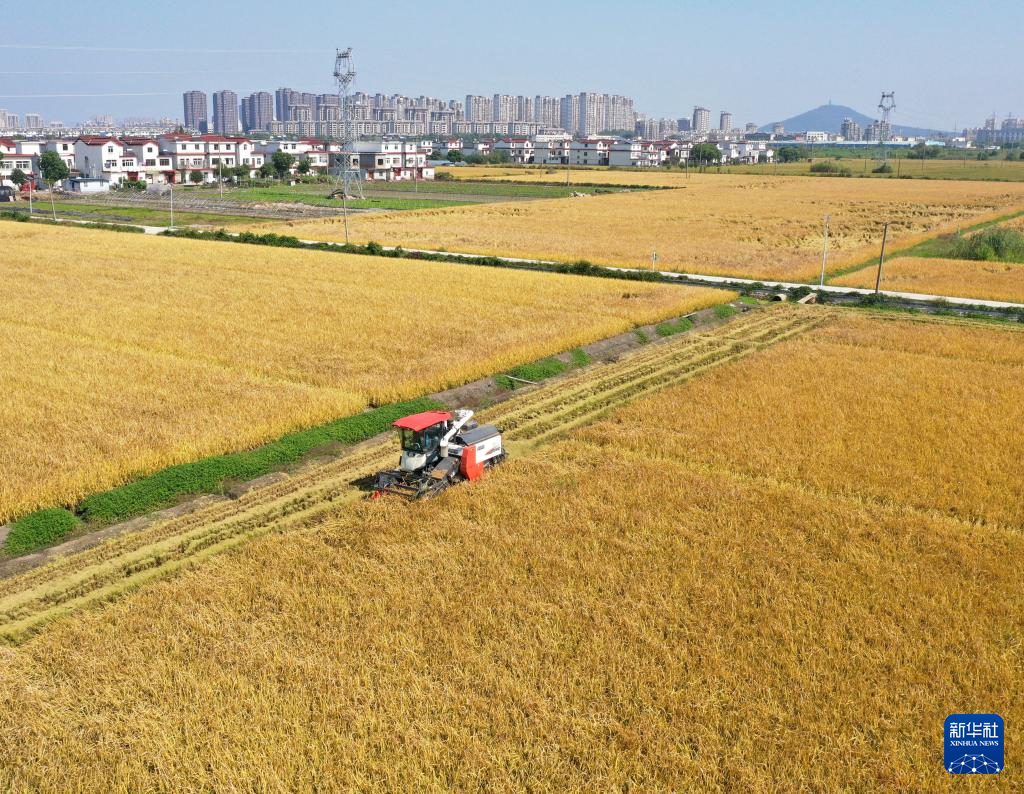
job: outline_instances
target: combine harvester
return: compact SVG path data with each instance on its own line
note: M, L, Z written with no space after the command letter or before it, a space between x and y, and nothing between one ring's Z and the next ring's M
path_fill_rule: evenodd
M480 425L472 420L473 410L459 409L452 412L434 410L407 416L394 422L393 426L398 429L402 449L399 468L380 472L371 499L388 494L397 495L410 499L428 498L459 482L478 479L485 470L503 461L506 457L500 429L493 425Z

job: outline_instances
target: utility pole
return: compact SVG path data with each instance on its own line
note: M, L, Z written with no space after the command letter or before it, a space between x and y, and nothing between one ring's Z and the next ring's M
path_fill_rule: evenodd
M883 230L883 236L877 274L876 279L875 294L877 297L880 293L880 286L886 246L888 227L889 229L889 222L886 222Z
M824 226L822 262L820 282L820 286L824 286L825 280L827 257L828 251L829 229L830 215L826 214L824 221Z
M33 194L34 174L32 178L29 179L29 211L30 217L33 213Z
M349 235L348 212L347 201L347 190L343 189L342 191L343 219L345 242L346 246L349 245L350 240Z
M49 185L49 189L51 201L51 208L54 222L58 220L57 219L55 208L54 193L54 184L51 182Z
M169 230L174 231L174 210L173 197L174 193L173 188L173 182L169 182L170 206L170 223Z

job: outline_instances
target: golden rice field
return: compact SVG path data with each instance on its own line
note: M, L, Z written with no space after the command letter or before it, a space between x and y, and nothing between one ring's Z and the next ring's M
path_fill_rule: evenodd
M762 165L733 165L722 168L722 176L738 175L781 176L811 176L810 167L813 162L828 160L849 169L855 178L894 179L898 176L947 180L988 180L1014 182L1024 181L1024 162L1000 160L911 160L895 149L889 162L893 169L893 174L875 174L871 172L883 161L848 156L837 161L832 158L816 158L793 163ZM625 170L600 167L573 167L569 169L569 184L595 184L673 187L685 185L688 180L687 171L679 169L649 169ZM459 180L488 180L530 183L555 183L564 186L566 179L565 166L459 166L437 169L438 173L446 173ZM713 168L704 173L717 175ZM698 172L689 174L689 180Z
M1021 334L997 328L861 318L842 319L618 411L605 421L425 504L369 502L305 533L267 537L196 570L55 626L24 645L0 650L0 787L17 791L80 790L658 790L767 791L787 787L821 791L953 790L956 782L942 768L942 722L948 713L990 710L1016 725L1024 716L1016 691L1023 671L1018 640L1024 612L1022 483L1013 475L1022 453ZM1012 787L1024 754L1011 740L1001 784Z
M885 220L890 222L889 240L891 253L937 234L1024 209L1024 185L980 182L957 183L904 180L867 180L696 175L678 189L404 212L364 214L349 220L354 240L410 247L566 261L581 259L608 265L650 267L654 251L659 269L764 279L812 280L820 273L823 216L831 213L829 269L838 270L877 256ZM341 218L330 218L259 227L310 239L344 240Z
M441 389L643 324L728 300L733 293L505 270L161 238L50 226L6 223L0 226L4 254L0 292L5 309L0 328L4 386L0 393L0 521L41 506L70 502L157 468L267 441L289 431L360 411L368 404L388 402Z
M851 156L836 160L832 158L814 158L813 162L828 160L851 171L854 177L865 177L877 179L895 179L904 178L950 180L954 181L971 180L1017 182L1024 181L1024 161L994 160L979 161L973 155L966 159L950 159L916 160L907 158L904 151L892 150L888 163L893 171L888 174L874 174L873 170L882 164L883 160ZM796 163L769 165L730 166L728 172L767 175L809 175L812 162L803 160Z
M936 258L910 257L898 257L886 261L883 268L882 288L887 290L1004 301L1024 302L1024 264ZM834 278L829 282L835 285L868 288L875 286L877 268L870 267Z

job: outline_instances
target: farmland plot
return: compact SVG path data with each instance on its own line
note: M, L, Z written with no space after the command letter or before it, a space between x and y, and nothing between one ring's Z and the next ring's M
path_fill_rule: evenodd
M980 702L1014 723L1024 718L1014 692L1021 673L1016 637L1024 616L1020 484L993 474L1020 461L1020 446L990 443L1019 417L1020 334L993 328L861 318L838 321L641 401L606 420L426 504L367 503L303 534L270 537L187 575L134 594L111 608L64 621L22 647L0 651L1 783L28 790L53 789L70 774L82 789L186 787L305 790L320 785L417 790L481 788L550 789L764 790L792 779L813 790L944 790L953 784L941 765L941 723L948 713ZM922 396L911 412L897 410L907 377ZM972 475L950 487L944 454ZM1023 756L1011 742L1004 775L1011 775ZM872 463L891 475L861 478ZM894 392L887 410L878 389Z
M358 411L370 403L385 403L445 388L584 343L728 299L729 293L524 272L128 235L51 226L0 224L4 252L0 293L6 310L0 328L4 386L0 393L0 521L41 506L70 502L156 468L262 443L284 433Z
M1024 185L976 182L952 183L899 180L875 180L695 175L674 189L513 204L509 203L356 217L349 222L354 240L409 247L565 261L581 259L609 265L651 268L654 258L659 269L764 279L813 280L820 270L823 216L830 213L830 270L837 270L876 257L884 224L890 221L889 240L891 253L935 234L1024 209ZM275 230L311 239L340 240L344 237L340 218L276 225Z
M323 520L362 496L356 482L392 465L397 453L393 438L374 441L329 463L307 467L269 486L254 489L234 500L218 502L192 513L153 523L144 529L115 538L89 550L58 559L50 564L0 582L0 640L21 642L50 622L82 608L107 600L273 531L292 531ZM755 312L720 328L648 347L609 364L583 370L561 382L523 394L481 414L481 420L499 423L513 455L519 456L578 425L592 421L625 402L695 377L815 327L829 317L829 312L777 306L770 312Z
M896 152L888 162L893 169L892 173L876 174L872 172L883 161L847 156L838 161L832 158L815 158L814 162L826 161L850 170L853 176L884 180L897 178L897 170L906 177L958 181L971 180L1024 181L1024 163L1004 160L911 160L904 158L899 163ZM573 167L569 171L570 184L665 187L680 187L697 173L697 168L688 173L684 170L642 169L626 170L597 167ZM540 166L528 167L493 166L471 167L462 166L437 169L439 173L447 173L458 181L474 180L531 184L556 183L565 185L566 171L564 166ZM739 165L723 167L723 175L758 175L776 178L788 176L809 176L811 163L806 160L794 163L755 165ZM707 172L713 173L716 168L710 167Z
M887 290L1024 303L1024 264L992 261L982 261L925 257L897 257L884 263L882 288ZM869 267L839 276L830 281L831 284L863 288L875 287L876 268Z

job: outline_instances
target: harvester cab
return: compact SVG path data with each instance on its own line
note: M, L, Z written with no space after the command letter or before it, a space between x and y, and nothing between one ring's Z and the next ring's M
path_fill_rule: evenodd
M505 455L500 429L492 425L480 425L472 419L474 412L464 409L453 411L429 411L401 418L392 424L398 430L401 449L399 468L378 473L374 498L389 493L413 499L433 496L454 483L477 479L485 469L504 461Z

